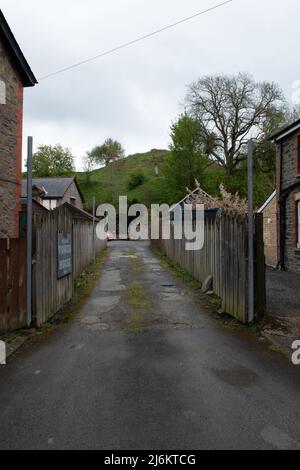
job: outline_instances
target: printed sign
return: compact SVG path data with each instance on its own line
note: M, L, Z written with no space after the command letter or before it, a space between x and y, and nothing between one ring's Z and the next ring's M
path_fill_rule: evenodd
M72 272L72 233L66 233L58 232L58 279L60 279L71 274Z

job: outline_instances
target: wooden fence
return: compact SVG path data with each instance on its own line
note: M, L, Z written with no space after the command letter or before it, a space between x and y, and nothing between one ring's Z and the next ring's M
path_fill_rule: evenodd
M74 278L81 274L84 269L89 265L95 254L102 250L104 246L104 242L98 239L95 233L93 233L93 224L88 222L82 222L79 220L73 220L73 272Z
M213 292L222 299L222 310L244 323L248 323L247 296L248 277L247 272L247 221L243 218L220 212L213 218L208 218L205 222L204 230L205 240L203 249L199 251L189 251L185 250L186 239L175 240L173 230L170 240L161 240L160 245L167 255L171 259L181 266L196 279L203 283L208 276L213 276ZM257 316L265 313L265 266L262 224L259 213L256 218L255 229L255 251L256 255L255 266L255 282L256 288L255 309Z
M4 333L25 327L27 323L26 286L26 240L12 239L0 239L0 333Z
M94 258L95 254L106 246L106 242L100 241L95 236L95 245L93 242L93 224L88 222L82 222L73 218L70 212L64 205L44 216L36 216L34 220L35 235L34 246L34 259L33 310L35 323L39 326L47 321L52 317L66 304L70 301L73 295L74 280L91 262ZM73 265L70 274L60 278L58 276L58 257L57 236L58 232L71 234L72 244L72 255Z

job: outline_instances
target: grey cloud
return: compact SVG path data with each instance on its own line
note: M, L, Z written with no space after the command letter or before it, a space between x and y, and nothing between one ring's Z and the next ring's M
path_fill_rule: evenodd
M295 45L299 43L300 33L298 22L300 7L298 0L236 0L230 5L124 50L61 75L41 82L35 89L26 91L25 124L24 134L33 134L36 142L61 143L72 148L78 157L87 149L110 134L123 141L128 153L141 151L156 147L167 147L169 140L169 125L180 111L187 84L204 74L210 73L248 71L258 80L271 80L279 83L290 98L292 91L292 83L300 78L298 63L295 59ZM179 19L216 4L219 0L192 0L185 2L178 0L154 0L150 2L138 0L115 0L108 2L96 0L56 0L39 2L35 0L1 0L1 6L34 71L38 77L106 50Z

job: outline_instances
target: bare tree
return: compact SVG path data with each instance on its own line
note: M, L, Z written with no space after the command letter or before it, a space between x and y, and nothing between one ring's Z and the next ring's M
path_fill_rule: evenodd
M279 108L284 101L282 91L275 83L256 83L248 74L239 74L235 76L207 76L198 80L190 85L186 100L189 112L199 120L203 152L217 161L225 168L228 174L232 175L239 162L245 158L245 153L241 152L243 145L248 137L257 138L261 135L264 122L268 117L270 110Z

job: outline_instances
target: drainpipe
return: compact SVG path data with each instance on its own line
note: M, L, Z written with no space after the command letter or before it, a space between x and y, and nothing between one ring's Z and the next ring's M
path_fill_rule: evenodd
M29 329L32 322L32 218L33 214L32 205L32 167L33 145L33 138L28 136L28 147L27 170L27 325Z
M285 270L285 244L286 224L286 202L287 196L281 196L280 201L280 258L279 265L281 270Z
M278 177L279 181L278 186L278 202L279 206L278 223L278 234L279 238L278 242L279 248L279 256L278 269L284 269L284 262L285 234L285 200L282 196L282 179L283 157L283 144L284 143L280 142L279 166L279 173Z

